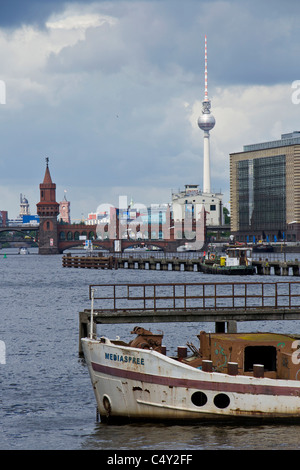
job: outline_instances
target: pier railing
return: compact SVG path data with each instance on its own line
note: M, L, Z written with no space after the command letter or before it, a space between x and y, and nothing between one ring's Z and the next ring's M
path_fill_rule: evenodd
M205 311L210 310L214 311L225 310L252 310L257 309L262 311L266 309L300 309L300 282L222 282L218 283L181 283L149 284L90 284L89 293L93 293L96 311L108 311L125 313L131 311L151 312L168 311Z
M180 259L178 260L201 259L204 255L206 250L198 251L166 252L157 250L151 251L152 250L146 251L135 251L113 252L105 252L100 250L98 251L94 251L90 254L93 256L113 256L114 258L123 259L133 258L134 259L147 259L151 258L162 259ZM300 257L300 254L296 253L273 252L269 252L257 253L252 252L251 256L253 260L257 261L262 260L275 261L294 260L295 256L296 258ZM218 254L223 256L226 252L218 250Z
M215 322L217 332L224 331L226 323L228 332L236 332L236 322L246 321L285 320L300 320L300 282L220 282L218 283L190 283L158 284L94 284L89 286L89 292L93 307L79 313L79 354L82 354L81 338L86 337L91 328L94 332L97 324L112 324L133 323L137 325L141 323L198 322Z

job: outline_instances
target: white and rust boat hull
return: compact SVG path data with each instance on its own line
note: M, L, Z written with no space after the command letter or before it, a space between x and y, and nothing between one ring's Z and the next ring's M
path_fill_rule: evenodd
M146 350L114 344L106 338L95 340L84 338L82 344L85 358L89 371L101 420L127 420L194 421L217 419L255 418L274 419L300 419L300 382L295 380L271 379L240 375L233 376L228 374L204 371L182 363L153 350Z

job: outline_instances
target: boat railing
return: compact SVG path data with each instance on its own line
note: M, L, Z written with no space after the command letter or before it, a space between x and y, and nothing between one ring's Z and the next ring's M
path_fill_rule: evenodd
M116 312L137 311L173 311L226 310L261 310L269 308L276 309L300 309L300 282L287 282L252 282L186 283L144 284L94 284L89 286L90 300L93 296L95 303L95 310Z

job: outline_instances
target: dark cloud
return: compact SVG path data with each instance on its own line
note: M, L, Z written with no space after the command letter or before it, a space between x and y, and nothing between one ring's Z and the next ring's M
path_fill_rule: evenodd
M64 10L66 2L60 0L2 0L0 10L0 27L9 28L17 27L24 24L34 24L42 27L50 14L59 12Z
M201 24L205 26L208 37L209 51L209 70L210 78L216 84L228 86L230 84L265 84L272 85L278 83L290 82L296 79L298 74L298 64L296 59L300 52L300 31L298 26L300 11L300 4L291 0L286 2L272 1L261 1L243 2L233 0L221 2L213 2L203 10Z

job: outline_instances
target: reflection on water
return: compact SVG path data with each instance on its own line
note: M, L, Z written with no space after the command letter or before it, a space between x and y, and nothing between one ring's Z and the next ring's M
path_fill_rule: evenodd
M94 432L83 442L82 447L95 450L104 449L116 449L116 443L119 450L133 449L148 450L211 450L292 450L300 449L299 434L300 426L294 425L254 425L201 424L196 424L189 426L166 426L162 424L141 424L117 426L112 426L105 424L98 424Z

